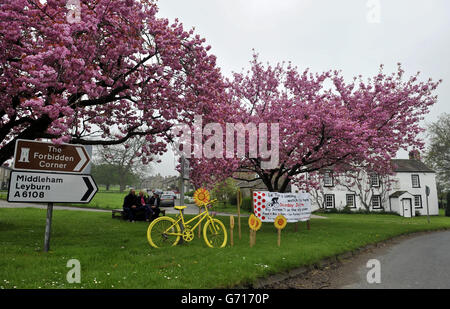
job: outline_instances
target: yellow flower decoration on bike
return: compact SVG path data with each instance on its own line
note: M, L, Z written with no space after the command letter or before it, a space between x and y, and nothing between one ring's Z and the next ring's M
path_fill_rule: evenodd
M277 229L284 229L287 223L287 222L286 218L282 215L280 213L275 219L274 224Z
M249 226L252 230L257 231L261 228L262 222L262 221L253 214L251 214L248 222Z
M210 200L210 196L209 191L203 188L199 188L194 192L194 196L193 197L195 203L198 207L202 207L206 205Z

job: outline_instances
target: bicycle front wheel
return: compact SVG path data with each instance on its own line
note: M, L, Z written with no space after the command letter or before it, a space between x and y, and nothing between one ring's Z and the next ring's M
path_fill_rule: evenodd
M150 245L156 248L168 247L177 245L180 239L180 228L174 219L165 216L155 219L149 226L147 232L147 238Z
M220 220L216 219L209 219L206 223L203 229L203 237L205 242L208 247L213 248L222 248L226 246L227 240L227 233L226 229L224 225Z

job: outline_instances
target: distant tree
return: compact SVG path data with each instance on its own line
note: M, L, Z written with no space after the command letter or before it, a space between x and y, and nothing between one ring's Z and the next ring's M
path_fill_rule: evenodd
M428 127L427 134L430 140L430 144L425 155L425 162L437 172L437 180L441 189L446 191L450 191L450 114L444 113L439 117L437 121L433 123Z
M111 185L119 184L117 169L114 165L108 164L93 164L91 170L91 174L97 183L97 184L101 184L106 186L106 190L109 190Z
M112 185L120 185L120 177L119 172L120 168L114 165L110 164L93 164L91 170L91 174L94 178L97 184L105 185L107 192ZM141 178L140 175L135 174L131 172L127 172L123 177L125 184L132 185L140 182Z
M231 178L227 178L227 179L215 185L211 192L213 197L218 199L219 201L224 202L232 202L236 200L237 189L236 182L235 180Z
M120 187L120 193L125 190L126 185L140 183L141 178L150 172L150 167L147 163L148 157L144 161L139 157L142 155L141 151L144 146L147 143L145 137L135 137L127 141L127 143L121 145L101 146L96 149L96 154L97 158L94 160L101 166L106 167L104 171L107 175L109 171L113 174L117 175L117 182Z

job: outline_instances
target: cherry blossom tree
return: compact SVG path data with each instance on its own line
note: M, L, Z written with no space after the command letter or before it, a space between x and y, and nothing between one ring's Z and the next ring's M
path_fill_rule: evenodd
M66 6L68 0L4 0L1 5L0 18L0 164L12 157L16 139L51 139L56 143L66 142L82 144L105 145L119 144L134 136L146 136L148 148L145 144L141 150L143 162L154 154L161 154L166 148L166 133L175 122L190 122L195 114L209 115L215 113L224 101L219 99L224 88L223 80L214 55L209 53L210 47L205 45L205 39L195 35L193 30L186 31L178 20L170 24L167 19L157 17L158 8L151 0L91 0L71 1L72 8ZM73 5L79 5L74 12Z
M383 175L392 172L391 159L395 157L398 150L411 148L422 149L424 145L417 135L424 130L420 127L420 121L437 99L433 92L441 81L419 81L419 73L406 79L400 63L396 72L389 74L384 73L382 65L378 74L365 80L360 75L347 82L340 71L334 70L314 74L308 69L300 71L290 63L280 63L273 66L269 64L265 65L259 61L258 55L254 55L250 70L244 73L235 73L230 85L229 94L233 103L237 108L237 112L227 117L226 121L247 124L279 124L278 164L272 168L264 168L263 163L268 159L260 154L253 156L247 151L244 157L225 158L218 160L194 159L190 166L198 166L193 169L191 177L198 183L205 182L231 175L236 172L246 172L255 176L247 181L262 180L269 191L285 192L292 183L304 189L319 184L312 175L331 166L336 173L362 168ZM252 146L246 142L247 150ZM257 131L258 138L262 132Z

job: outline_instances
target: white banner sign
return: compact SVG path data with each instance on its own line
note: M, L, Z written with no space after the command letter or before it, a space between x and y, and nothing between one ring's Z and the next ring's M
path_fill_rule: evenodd
M280 214L287 218L287 222L309 221L311 214L311 203L309 193L283 193L263 191L255 191L253 194L253 202L255 215L260 218L262 222L274 222L275 218Z

